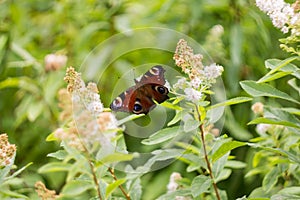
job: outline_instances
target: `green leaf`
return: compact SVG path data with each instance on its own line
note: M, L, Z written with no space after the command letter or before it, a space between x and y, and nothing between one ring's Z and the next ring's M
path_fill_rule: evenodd
M231 170L230 169L225 169L225 166L227 162L230 152L229 150L227 153L226 153L221 157L214 162L213 163L212 167L212 171L214 175L216 183L217 182L226 179L231 173ZM224 142L223 143L219 145L220 144L215 144L213 149L212 152L216 151L224 144L228 142L228 140Z
M262 123L266 124L270 124L281 125L295 128L300 129L300 126L297 125L291 122L287 121L280 121L276 119L272 119L260 117L258 118L257 118L249 122L248 125L258 124Z
M110 154L103 158L99 161L96 163L99 165L107 164L112 163L120 162L125 161L129 161L133 159L134 158L134 154L127 154L121 153L115 152L117 153Z
M50 162L52 163L48 163L40 168L39 167L38 173L45 173L54 172L69 171L69 169L70 169L72 165L67 163L57 162Z
M32 122L36 120L36 119L42 112L44 108L44 106L43 102L39 101L33 101L35 102L31 102L27 111L27 116L29 120L30 121Z
M79 160L75 160L77 161L71 165L68 169L67 177L65 178L67 183L73 180L77 179L79 174L84 174L84 175L92 177L91 170L90 166L89 165L87 160L83 158ZM98 174L97 178L98 177L102 175L103 174ZM90 179L86 179L84 180L88 180Z
M283 109L278 108L269 106L265 106L264 109L264 117L266 118L273 119L279 121L284 121L292 123L298 126L300 126L300 120L292 114L283 110Z
M26 95L28 96L24 96L24 97L17 107L16 107L14 111L17 118L16 117L15 123L15 127L17 127L28 118L27 116L28 110L27 112L29 105L30 107L31 102L34 101L34 97L31 95Z
M298 155L294 153L278 148L265 147L265 146L260 145L257 143L248 143L248 146L250 146L254 148L260 148L265 150L268 151L272 152L279 155L287 157L290 161L300 164L300 159Z
M239 89L237 84L238 80L239 73L240 73L243 61L242 51L243 37L243 32L240 23L233 23L230 27L229 32L230 30L229 36L230 34L229 41L229 47L231 62L231 67L226 68L225 72L228 78L229 76L231 80L226 83L229 85L229 90L233 93L237 93Z
M288 83L291 87L297 91L300 96L300 88L297 84L297 80L294 78L290 80L289 79Z
M0 78L2 81L6 74L5 73L5 71L7 66L5 64L7 55L8 55L10 43L9 36L9 34L3 34L3 31L0 37L0 66L1 64L0 71Z
M231 168L234 169L238 169L245 168L247 166L246 163L240 161L234 160L228 160L226 163L225 167Z
M182 142L177 142L176 145L183 148L184 149L185 149L192 152L194 154L200 155L200 149L197 147L191 144Z
M167 128L160 130L155 133L148 138L143 140L142 143L143 144L148 145L152 145L161 143L171 139L177 136L180 132L180 126L174 126L176 127Z
M300 165L300 159L298 154L294 152L290 151L283 150L278 148L278 149L282 154L287 156L290 161L293 162L298 163L296 164Z
M249 196L249 200L270 200L268 193L267 195L266 192L261 188L263 187L258 187L256 188L251 192Z
M16 55L20 56L23 60L33 62L31 63L35 63L36 61L36 59L31 55L29 51L28 51L24 48L23 48L18 44L14 42L12 42L11 45L11 49ZM38 68L39 71L41 71L41 68Z
M158 161L165 161L170 159L174 159L180 157L183 153L184 151L181 149L167 149L163 150L156 150L150 153L153 155L150 159L146 160L148 161L144 164L143 168L147 170L149 170L154 163ZM143 173L145 173L144 170Z
M300 102L292 98L292 97L285 93L277 89L270 85L265 83L257 83L253 81L244 81L240 82L242 88L249 94L255 97L265 96L287 100L295 103L300 104Z
M278 148L274 148L263 146L257 143L247 143L248 146L255 148L259 148L263 149L267 151L273 152L273 153L288 157L288 155L280 149Z
M265 192L268 193L276 184L280 175L280 171L278 167L275 167L267 173L264 178L262 183L262 187Z
M177 97L170 98L170 102L171 101L174 99L175 100L171 103L173 104L174 104L174 105L179 103L186 98L183 96L175 96Z
M177 111L173 119L169 122L168 122L167 126L171 126L175 124L179 121L180 121L183 115L183 112L181 111Z
M289 194L300 195L300 187L298 186L289 186L291 187L286 187L279 191L278 193L281 194Z
M138 114L140 115L133 114L131 115L130 115L120 120L119 119L117 125L119 126L129 121L133 121L135 119L145 116L144 114Z
M128 177L129 172L128 174L127 172L127 177L126 177L127 179L126 186L129 196L130 194L131 200L140 200L142 195L142 189L141 182L140 178L130 179L130 177ZM137 176L139 176L137 172L136 175ZM126 169L125 171L127 171ZM129 179L131 180L128 180Z
M300 115L300 109L294 108L277 108L280 109L291 114L298 115Z
M197 171L201 168L206 168L207 166L204 158L202 157L204 156L199 156L199 152L195 154L193 153L191 153L185 152L183 155L178 158L178 159L187 164L188 164L188 167L186 169L187 172ZM198 151L200 151L199 149Z
M119 179L115 181L107 186L106 191L106 193L105 197L108 198L114 190L124 183L125 183L126 180L124 179Z
M48 142L55 141L59 140L55 137L55 134L54 136L55 131L51 133L46 137L46 141Z
M250 170L246 173L245 178L249 178L249 177L258 175L259 174L263 174L267 172L267 169L264 167L257 167L255 168L254 168Z
M156 150L150 153L153 154L155 158L153 158L157 161L159 161L175 158L182 155L183 153L184 152L180 149L167 149L163 150Z
M212 156L212 162L214 162L223 156L230 151L236 148L247 145L248 144L244 142L234 141L229 141L221 145L218 149Z
M195 177L192 182L191 187L191 192L193 197L195 198L199 196L199 195L209 191L210 186L212 185L212 181L208 176L200 175L196 177Z
M50 153L46 156L51 157L58 159L59 160L64 160L66 158L67 154L68 153L64 150L59 150L53 153Z
M11 197L9 198L4 198L8 200L11 199L9 200L16 199L29 199L28 197L17 192L11 191L3 188L3 190L1 187L0 194L6 195L4 196ZM1 196L3 195L0 195Z
M13 178L19 175L20 174L27 168L34 163L32 162L29 163L20 169L15 172L10 176L6 178L6 180L9 179Z
M275 73L270 75L266 75L258 80L257 83L261 83L268 82L281 78L290 74L292 74L292 72L277 72Z
M82 180L73 180L69 182L63 187L61 194L64 196L77 196L81 194L90 189L93 189L94 187L94 186L90 181Z
M269 59L265 61L265 66L270 69L272 69L266 75L266 76L274 73L280 70L280 71L287 72L293 72L293 75L297 77L299 79L300 77L299 68L294 65L289 62L291 62L297 59L299 57L291 57L284 60L274 59Z
M81 162L85 162L86 159L85 158L84 154L81 154L83 153L79 150L75 148L70 146L64 141L62 141L61 144L60 144L67 153L68 154L78 162L78 161Z
M225 113L225 119L226 123L224 124L226 129L230 131L231 136L238 140L244 141L248 141L249 139L253 137L253 136L248 130L241 126L241 125L238 121L240 120L234 119L239 116L235 116L230 108L231 107L227 107Z
M168 193L163 195L156 199L159 200L171 200L176 199L177 196L189 196L191 195L191 191L188 189L181 189L177 190L173 192Z
M230 53L232 60L233 64L235 67L239 67L239 66L242 62L242 58L241 54L242 54L241 48L242 46L243 34L242 29L240 25L241 24L236 23L234 24L232 24L230 32L231 32L230 43Z
M183 131L187 133L192 131L196 129L200 126L201 123L199 121L192 118L187 119L184 123L183 130L185 130Z
M169 102L166 101L160 104L161 105L165 107L170 109L175 110L181 111L183 109L181 107Z
M38 86L39 84L35 81L34 80L27 77L19 77L15 78L8 78L1 82L0 83L0 89L15 87L18 87L27 91L35 95L39 95L43 92L41 92L39 87Z
M215 180L217 183L224 180L228 179L231 174L232 174L232 170L227 168L223 168L217 175L215 178Z
M285 200L299 200L300 198L300 196L299 195L287 194L276 194L271 196L271 200L282 200L280 199ZM251 198L250 200L252 200Z
M270 73L272 74L273 73L280 70L282 68L286 66L291 62L297 59L297 57L295 56L293 57L291 57L284 60L276 59L269 59L265 61L265 66L270 69L271 69ZM292 65L291 63L290 65Z
M207 108L208 109L212 109L223 106L227 106L241 103L249 101L253 100L251 99L253 98L245 97L235 97L237 98L233 98L217 104L215 104Z

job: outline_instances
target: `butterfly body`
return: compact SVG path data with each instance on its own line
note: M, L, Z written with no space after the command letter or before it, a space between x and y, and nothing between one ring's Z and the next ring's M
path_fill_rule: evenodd
M161 103L168 99L168 89L164 86L165 82L164 73L165 70L160 66L154 66L141 77L140 80L135 79L135 85L131 87L124 92L119 95L116 99L114 99L110 106L111 110L117 111L130 112L136 114L142 114L142 113L146 114L150 111L156 106L155 102Z

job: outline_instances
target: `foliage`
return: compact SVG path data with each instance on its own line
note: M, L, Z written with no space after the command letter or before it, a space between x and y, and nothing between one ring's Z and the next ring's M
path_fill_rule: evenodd
M294 103L295 107L288 107L279 105L273 106L269 103L259 112L257 118L249 122L249 124L258 124L257 129L259 136L251 140L251 146L258 149L253 155L252 164L253 169L247 172L246 177L258 175L262 175L263 178L261 187L255 189L250 195L251 198L258 197L292 199L300 198L299 187L296 186L299 184L299 161L298 157L300 137L299 132L300 126L300 122L297 116L299 116L299 109L295 106L299 105L299 101L287 94L273 87L269 83L285 76L291 75L294 77L287 81L288 85L299 93L299 88L295 87L295 80L299 78L298 67L290 62L300 58L296 57L292 57L284 60L272 59L266 61L266 67L271 70L263 77L256 82L252 81L242 81L241 85L246 92L255 97L266 97L283 99Z
M221 199L299 199L299 93L299 35L294 31L283 36L272 24L270 19L256 7L253 1L232 0L202 1L192 0L170 1L138 1L116 0L92 1L44 1L36 0L24 1L0 1L0 110L1 114L0 132L7 132L10 140L19 147L13 164L0 169L1 179L1 198L36 199L73 199L107 198L134 199L216 199L218 192ZM80 115L88 110L83 108L73 116L63 110L72 105L61 101L62 93L58 92L64 85L65 67L69 65L78 66L77 71L83 71L85 65L107 66L104 71L91 67L90 76L83 73L82 80L97 82L102 102L106 108L115 93L131 86L136 75L143 73L136 66L161 63L172 68L173 72L166 78L172 86L178 75L191 83L190 77L181 73L181 69L175 68L172 59L176 44L180 38L186 39L196 53L203 53L205 65L215 61L224 68L222 76L228 100L222 97L217 80L216 88L204 87L194 89L202 93L197 96L202 100L194 102L187 98L191 88L171 89L171 98L146 116L124 115L118 114L115 128L104 131L104 135L113 135L111 143L117 149L105 148L96 142L88 143L80 138L86 148L78 149L67 140L60 143L56 134L72 132L72 116L77 123ZM262 102L262 109L253 117L249 102ZM130 36L131 31L159 27L152 29L153 35L139 34ZM98 118L92 115L77 128L83 134L86 125ZM213 114L222 113L225 105L225 118L215 122ZM177 37L164 33L162 29L172 30L182 35ZM93 57L95 51L108 41L109 45ZM297 29L299 25L288 21L288 30ZM103 118L108 119L109 110L103 109ZM134 48L145 43L149 48ZM224 125L221 135L216 128ZM166 109L165 116L159 112L162 108ZM116 40L121 34L122 38L123 43ZM167 50L153 48L167 46ZM293 7L299 9L298 0ZM202 44L200 49L195 41ZM90 57L89 64L84 62ZM248 94L253 98L244 97ZM215 129L210 122L215 123Z
M20 192L20 188L18 189L11 189L11 185L12 186L16 184L21 183L24 181L22 179L17 177L20 173L26 169L31 163L28 164L22 168L10 174L10 171L15 170L14 162L16 154L16 147L15 145L8 142L8 138L7 134L1 134L0 137L0 155L1 153L0 160L0 186L1 184L0 195L1 199L6 199L7 197L18 198L28 198Z
M220 74L222 68L214 64L207 66L202 65L202 56L198 54L193 54L193 51L183 39L178 42L174 58L178 66L185 70L189 77L182 86L182 77L170 90L176 95L168 107L178 111L168 128L162 129L141 142L146 145L159 145L163 143L169 147L151 151L151 155L145 163L135 168L133 164L129 162L141 156L139 152L131 153L126 150L123 135L116 135L116 131L121 124L116 121L113 114L106 112L99 100L98 91L94 83L85 84L78 73L71 67L67 69L65 79L68 83L68 92L73 96L60 92L60 104L63 109L61 117L63 127L55 131L48 139L61 140L63 149L48 155L62 161L48 163L39 169L40 173L67 172L66 182L60 194L54 198L60 199L71 198L93 198L106 199L115 197L115 190L119 187L126 199L141 199L141 188L140 179L143 175L152 171L153 166L164 160L177 159L181 160L188 164L187 172L195 171L200 174L180 187L176 186L169 189L167 194L160 196L159 199L180 198L198 198L202 197L222 199L227 198L226 192L217 189L217 183L229 177L231 173L231 168L237 168L244 167L243 163L228 160L230 151L238 147L246 145L246 143L234 141L226 136L214 138L209 116L206 109L210 103L205 101L206 97L205 93L209 94L211 85ZM251 100L252 99L239 97L222 103L209 108L212 110L225 105L230 105ZM115 167L121 174L122 178L118 178L115 174ZM215 137L220 134L215 130ZM126 182L126 189L121 185ZM200 67L202 71L194 72ZM180 94L180 90L184 90L184 94ZM73 108L67 105L73 103ZM183 136L188 142L182 140ZM178 180L182 179L180 173ZM73 110L74 115L70 114ZM174 183L170 181L169 185Z

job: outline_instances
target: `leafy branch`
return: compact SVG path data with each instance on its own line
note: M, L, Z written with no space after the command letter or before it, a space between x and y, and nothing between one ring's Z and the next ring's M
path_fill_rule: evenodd
M214 178L213 173L210 162L208 158L208 156L206 148L205 137L205 133L203 125L203 123L201 123L199 127L201 139L202 144L203 148L204 156L207 167L210 177L212 180L213 187L217 198L218 200L222 200L221 199L216 183ZM201 122L201 115L198 106L195 104L197 116L199 121Z

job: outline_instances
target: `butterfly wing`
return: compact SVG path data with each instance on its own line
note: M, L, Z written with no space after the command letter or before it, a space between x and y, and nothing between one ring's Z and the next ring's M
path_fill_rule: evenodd
M165 84L164 73L165 70L160 66L154 66L142 76L140 80L135 80L136 84L135 86L129 88L129 89L122 93L111 103L110 108L115 111L131 112L135 114L142 114L142 113L146 114L155 107L156 103L152 100L154 100L159 103L161 103L168 99L168 89L163 85Z
M157 84L164 85L166 81L165 82L164 73L165 71L162 66L157 65L153 67L143 75L140 79L140 80L135 79L136 86L137 85L142 85L151 83L152 84Z
M111 110L115 111L130 112L131 112L132 109L136 98L137 91L135 86L131 87L124 92L119 95L113 101L110 105Z
M162 85L156 84L145 84L136 89L135 103L132 108L132 112L136 114L140 114L142 113L146 114L154 108L155 108L156 104L154 101L161 103L168 99L168 89Z

